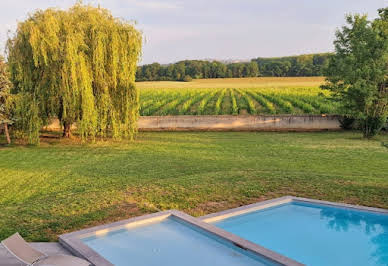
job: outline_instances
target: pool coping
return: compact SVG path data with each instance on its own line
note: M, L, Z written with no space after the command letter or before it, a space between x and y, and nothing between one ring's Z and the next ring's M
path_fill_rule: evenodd
M122 228L134 226L165 219L172 216L215 236L240 248L253 254L278 264L289 266L301 266L302 264L289 258L248 241L205 222L200 219L191 216L182 212L175 210L169 210L133 218L108 224L98 226L66 234L59 236L59 242L72 253L87 260L96 266L112 266L113 264L82 242L80 238L84 238L95 235L103 235L110 231Z
M278 198L272 199L235 208L199 217L199 219L207 223L210 223L221 220L231 217L240 215L268 208L277 206L283 204L294 202L310 203L323 205L340 208L357 210L362 211L384 214L388 214L388 210L386 209L370 207L341 203L319 200L300 197L290 196L286 196Z

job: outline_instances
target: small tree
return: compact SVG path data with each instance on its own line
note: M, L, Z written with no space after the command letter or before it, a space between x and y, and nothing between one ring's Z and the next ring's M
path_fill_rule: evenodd
M185 82L191 82L193 80L191 76L190 75L186 75L183 80Z
M359 120L362 128L364 137L370 138L378 133L386 121L388 112L388 8L379 10L379 17L373 21L368 21L366 16L357 15L353 16L349 15L346 18L348 25L337 31L336 35L335 46L335 53L330 59L329 65L326 70L327 83L321 87L332 91L334 96L342 105L343 114L347 116L353 117Z
M70 137L72 124L77 123L78 131L83 139L97 135L104 136L111 130L114 137L133 137L136 131L136 123L138 115L138 93L135 87L135 78L136 66L141 53L142 39L141 33L135 29L132 23L114 18L108 10L84 5L79 3L66 11L54 9L40 10L31 15L26 21L19 23L15 36L8 41L8 59L11 75L11 79L14 84L14 93L19 94L15 112L19 113L22 119L18 122L18 126L27 133L31 142L37 143L39 139L39 129L53 117L58 118L63 126L63 137Z
M3 126L6 137L8 144L12 143L11 142L10 136L9 134L8 125L12 123L8 109L7 104L8 99L9 101L9 94L11 86L11 82L9 80L7 68L6 62L5 64L4 59L1 55L0 58L0 125L2 125Z

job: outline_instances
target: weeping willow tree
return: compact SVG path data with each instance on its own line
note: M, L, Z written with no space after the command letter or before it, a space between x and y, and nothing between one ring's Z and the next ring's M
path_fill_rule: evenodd
M59 119L63 127L63 137L70 137L72 125L76 123L78 131L82 139L104 136L111 131L114 138L128 137L132 139L137 130L138 106L139 97L134 83L137 63L141 54L142 38L141 33L136 30L133 23L114 18L108 10L78 3L68 10L49 9L35 12L26 21L19 23L14 37L9 40L7 45L8 59L14 89L13 93L17 94L19 99L15 112L19 112L19 126L29 138L30 142L39 142L39 128L49 122L51 118L55 117Z
M9 112L8 104L9 100L9 92L12 84L9 80L8 75L7 66L5 62L4 63L4 59L0 54L0 127L2 126L3 127L7 142L10 145L11 141L8 129L8 125L13 123L12 122Z

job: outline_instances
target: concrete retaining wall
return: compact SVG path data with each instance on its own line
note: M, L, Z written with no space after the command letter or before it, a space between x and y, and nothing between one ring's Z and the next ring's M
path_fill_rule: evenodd
M339 116L331 115L269 115L249 116L251 115L241 116L221 115L219 116L157 116L139 117L138 126L140 131L309 131L332 130L340 130Z
M322 115L261 115L255 116L247 115L231 116L233 115L205 116L144 116L140 117L138 123L139 131L311 131L340 130L339 116L329 115L328 116ZM58 120L54 120L50 125L44 128L47 130L60 130L60 125ZM75 124L71 128L76 129Z

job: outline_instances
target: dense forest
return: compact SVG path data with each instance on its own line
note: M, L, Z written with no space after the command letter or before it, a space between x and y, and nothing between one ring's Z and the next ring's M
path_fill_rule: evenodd
M181 61L173 64L163 65L156 63L140 66L137 68L136 81L157 81L161 80L182 81L190 81L191 79L210 78L230 78L253 77L265 76L268 77L287 77L310 76L322 76L324 67L328 64L329 52L322 54L312 54L295 56L272 58L259 58L253 59L249 62L235 63L226 64L218 61L190 60Z

